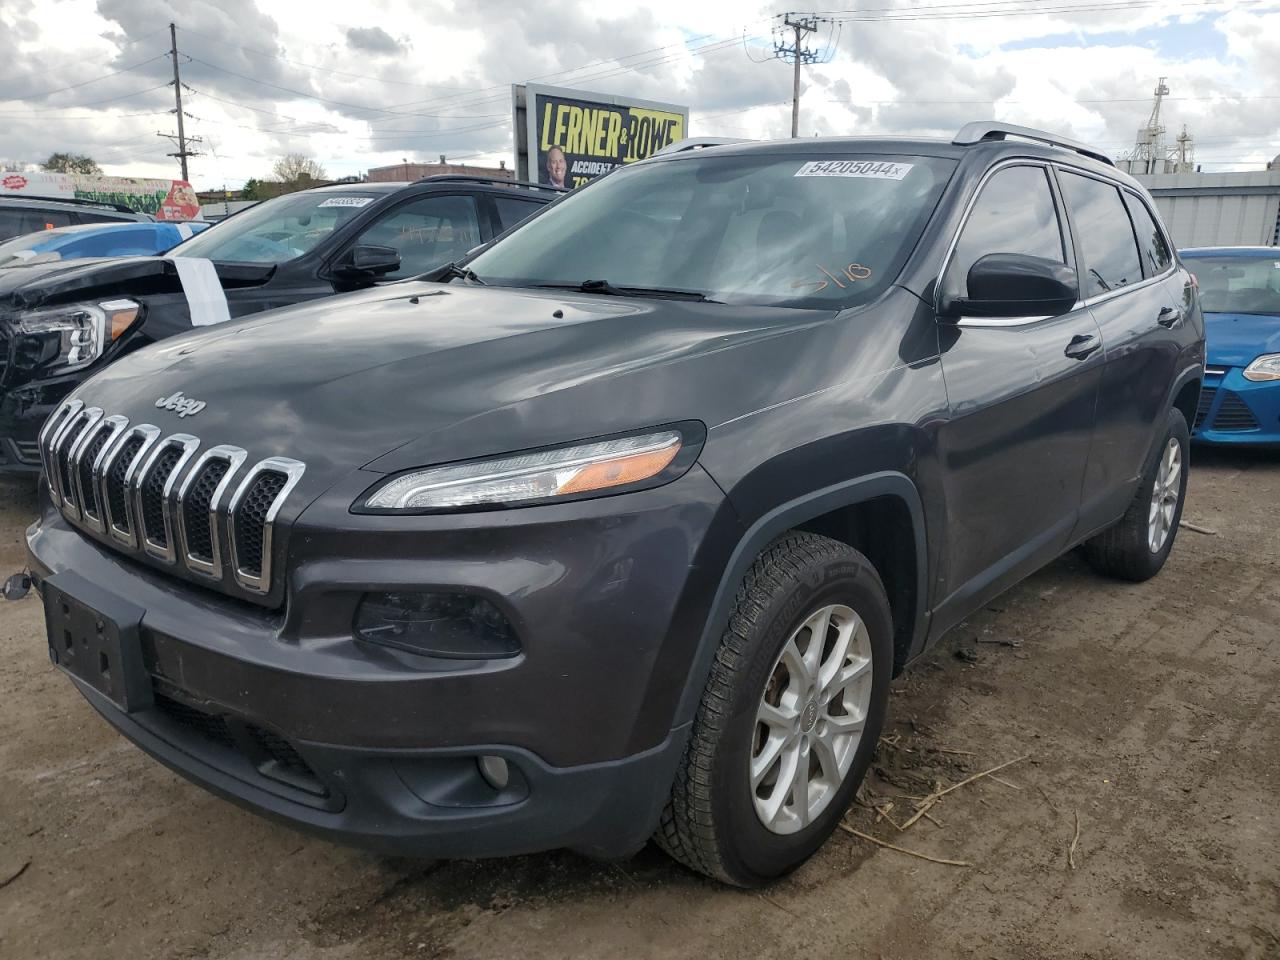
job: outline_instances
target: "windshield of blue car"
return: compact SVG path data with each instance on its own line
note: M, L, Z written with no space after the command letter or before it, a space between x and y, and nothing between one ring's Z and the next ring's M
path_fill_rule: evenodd
M261 263L277 263L289 261L309 252L344 222L375 201L382 194L357 190L307 192L291 194L266 201L228 218L172 249L168 256L207 258L212 260Z
M1183 255L1186 266L1197 278L1202 309L1207 312L1222 313L1272 315L1280 317L1280 249L1273 254L1256 256L1205 256Z
M895 279L932 213L956 163L935 157L875 154L739 153L716 156L714 151L703 151L619 169L562 199L466 264L487 284L577 287L585 282L606 281L615 293L681 292L723 302L839 309L873 299Z

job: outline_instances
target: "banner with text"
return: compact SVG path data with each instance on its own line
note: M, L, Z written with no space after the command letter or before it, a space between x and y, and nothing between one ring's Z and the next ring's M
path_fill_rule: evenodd
M158 220L183 221L197 219L200 213L199 201L190 184L185 181L39 172L0 171L0 195L27 195L58 199L85 199L125 205L138 212L151 214Z
M688 107L641 101L585 92L530 84L523 87L527 144L528 179L542 183L570 188L580 186L620 165L647 158L663 148L688 136Z

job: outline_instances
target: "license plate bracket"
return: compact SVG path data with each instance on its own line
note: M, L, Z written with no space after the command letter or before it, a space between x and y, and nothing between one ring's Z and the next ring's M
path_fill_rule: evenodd
M70 571L66 571L42 580L41 591L45 610L49 655L52 662L61 669L105 696L126 713L138 712L152 705L152 685L143 663L140 628L145 609L120 598Z

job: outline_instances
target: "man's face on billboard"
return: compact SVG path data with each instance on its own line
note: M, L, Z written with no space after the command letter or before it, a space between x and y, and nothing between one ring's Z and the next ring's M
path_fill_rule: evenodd
M547 171L552 184L563 185L567 172L567 163L563 152L554 148L547 156Z

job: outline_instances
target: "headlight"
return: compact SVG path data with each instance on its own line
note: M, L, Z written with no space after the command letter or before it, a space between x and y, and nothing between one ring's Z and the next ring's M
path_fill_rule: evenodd
M1250 381L1259 382L1280 380L1280 354L1258 356L1243 372L1243 376Z
M101 355L106 345L118 339L138 320L141 309L137 302L125 299L68 305L28 313L19 317L15 325L17 334L27 341L20 344L18 360L25 366L33 367L50 364L76 369L91 363Z
M572 498L655 485L674 479L693 463L706 430L699 424L672 428L661 428L642 434L460 464L416 470L386 480L356 506L357 510L426 512L437 510L491 507Z

